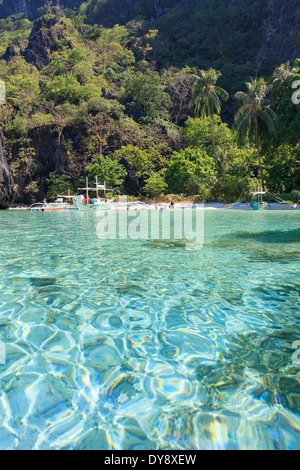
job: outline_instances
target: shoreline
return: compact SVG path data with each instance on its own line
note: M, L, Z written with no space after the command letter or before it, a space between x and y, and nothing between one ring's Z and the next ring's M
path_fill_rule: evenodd
M185 209L189 208L193 209L216 210L224 210L227 208L227 210L246 210L253 211L249 204L237 204L232 207L228 207L230 205L223 203L214 203L216 202L200 204L183 202L178 202L174 204L174 209ZM271 203L261 210L300 210L300 204L297 204L297 208L294 208L288 204ZM171 205L167 203L147 203L141 202L145 209L157 210L162 209L168 209ZM6 210L13 211L27 211L29 208L21 206L23 207L11 207ZM127 207L117 207L115 208L121 210ZM135 204L129 202L128 205ZM138 206L138 202L134 203Z

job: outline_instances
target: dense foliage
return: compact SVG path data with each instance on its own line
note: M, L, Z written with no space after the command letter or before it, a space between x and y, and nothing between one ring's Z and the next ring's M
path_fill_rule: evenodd
M236 22L238 3L233 1L231 8L218 12L216 25L223 19L224 33L217 43L213 42L209 19L215 2L204 2L204 8L198 11L195 32L183 21L179 21L180 9L173 12L167 27L165 15L159 19L155 28L143 20L130 20L126 26L116 25L109 29L95 24L98 2L94 2L93 19L90 1L76 13L72 10L47 12L37 25L22 17L0 20L1 54L10 45L14 46L0 64L0 77L6 84L7 104L0 106L0 121L6 140L7 153L14 177L17 200L31 202L82 186L87 173L93 181L96 176L119 193L156 198L164 194L179 194L199 200L220 200L233 201L248 196L250 191L259 186L261 180L255 142L245 128L242 138L232 125L240 104L233 98L236 92L247 92L246 80L250 83L250 75L246 68L246 54L251 55L255 40L251 32L245 38L241 33L241 24ZM277 116L277 130L272 136L260 135L259 147L262 171L267 188L278 193L292 193L291 197L299 200L300 178L300 104L296 105L294 82L300 79L300 59L292 64L278 65L273 75L264 76L264 105ZM215 70L215 90L222 90L223 99L229 93L229 106L220 102L206 114L195 115L193 104L199 103L199 78L205 73L205 69L220 69L224 75ZM241 68L232 65L227 55L239 53L233 48L237 40L245 50L240 56ZM179 27L184 31L184 39L176 43L168 37ZM191 44L192 33L204 44L201 50L195 49ZM249 24L254 21L255 9L246 17ZM223 56L215 51L224 50Z

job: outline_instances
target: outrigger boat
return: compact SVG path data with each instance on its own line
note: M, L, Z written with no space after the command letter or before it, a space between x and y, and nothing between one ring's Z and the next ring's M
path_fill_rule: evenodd
M99 191L103 191L105 196L107 191L113 191L113 189L106 188L106 184L102 185L98 185L98 177L96 177L96 188L89 187L88 182L88 178L86 178L86 188L79 188L79 191L85 191L87 196L80 195L74 197L74 203L80 211L104 211L111 210L113 202L113 200L109 200L105 199L104 201L99 198ZM89 191L96 191L96 199L89 199Z
M282 204L286 204L290 205L293 209L297 209L297 204L291 201L286 201L273 194L266 191L258 190L251 193L251 199L250 203L245 203L241 200L225 207L224 210L229 209L235 206L241 205L248 206L254 211L265 210L272 210L271 202L264 202L263 199L264 196L269 196L270 199L273 199L273 203Z
M58 195L54 203L49 203L45 200L42 202L32 204L27 210L31 211L33 210L45 212L43 211L50 211L73 210L77 210L77 207L74 201L75 196L70 196L70 190L68 195Z

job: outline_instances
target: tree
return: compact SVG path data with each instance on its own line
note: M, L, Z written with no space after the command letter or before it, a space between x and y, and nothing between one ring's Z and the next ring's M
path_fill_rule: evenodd
M210 121L208 117L206 119L194 118L189 117L187 120L183 129L183 134L187 142L188 146L195 147L203 146L210 155L213 156L213 151L211 143L212 141L212 133ZM234 135L226 123L222 122L221 118L217 115L213 115L213 122L215 138L216 147L220 147L223 149L228 149L234 144Z
M11 166L14 176L20 178L23 182L30 178L33 161L36 154L34 147L20 147L18 151L18 155L17 159L13 162Z
M59 174L56 172L51 172L46 180L47 191L46 195L47 199L51 199L55 197L56 194L66 194L69 189L71 189L71 185L69 177L65 175Z
M148 54L153 50L152 46L158 33L158 30L149 30L145 35L136 39L135 43L135 47L137 50L142 56L144 61L145 61Z
M214 167L213 158L209 157L204 149L188 148L176 152L175 151L170 160L168 168L166 172L166 181L171 192L181 193L190 195L193 194L199 194L203 187L208 187L214 184L215 180L214 175Z
M121 186L123 183L127 172L123 165L120 164L116 161L109 157L104 157L98 154L86 168L88 174L90 179L95 181L97 176L99 180L99 184L103 184L105 182L107 186L113 189Z
M183 122L191 113L189 109L189 103L191 99L191 90L196 81L195 75L192 69L188 67L181 69L176 69L172 67L164 71L163 76L164 80L167 85L167 90L170 95L172 102L171 110L170 112L172 120L176 125L178 125Z
M219 171L219 178L216 190L223 200L230 202L235 202L244 198L248 197L249 193L258 185L258 181L254 177L254 171L256 168L256 156L255 149L245 147L240 149L235 142L230 147L224 150L224 148L217 148Z
M25 187L24 192L25 194L34 195L38 194L39 192L39 186L37 181L34 181Z
M261 79L251 79L251 81L246 83L248 93L242 92L237 92L235 96L237 100L241 101L242 105L235 116L235 126L241 139L243 139L247 136L254 141L257 152L262 188L265 192L265 187L260 154L260 148L261 140L268 138L275 133L277 117L276 113L268 106L266 99L268 91L268 87L264 79L260 78Z
M199 79L192 89L193 96L190 105L195 107L195 113L203 118L205 118L208 114L210 121L212 133L212 143L214 154L216 171L218 162L216 148L214 127L212 113L213 115L214 109L219 115L221 110L221 100L226 101L228 100L228 93L224 90L216 85L217 80L221 76L220 72L210 68L208 71L200 70L200 75L196 77Z
M31 119L29 123L31 129L36 128L41 128L47 126L49 126L53 124L54 120L53 116L50 114L46 114L38 112L31 116Z
M40 89L39 78L39 74L36 68L26 63L24 59L20 57L14 57L7 65L4 61L0 62L0 73L1 79L5 81L6 87L6 100L9 105L14 107L19 114L26 117L35 108L39 108Z
M76 120L78 112L78 108L76 106L69 103L64 103L64 104L56 106L54 110L54 118L55 128L58 134L58 140L59 146L61 145L62 137L63 132L66 127L71 124Z
M144 193L149 197L154 199L156 198L165 192L167 188L167 184L165 183L164 178L160 174L156 173L153 172L150 176L146 181L146 183L143 189Z
M88 115L85 121L87 126L90 137L87 143L87 149L90 154L98 153L98 154L102 155L109 145L109 137L113 135L116 131L116 125L114 121L108 114L104 112L100 112L95 116Z
M296 146L287 143L283 143L277 146L270 145L265 155L265 161L268 178L268 186L272 192L283 193L289 193L294 189L300 189L300 142Z
M273 74L272 93L277 101L278 103L278 107L280 107L281 101L283 96L289 89L291 84L291 80L293 76L297 71L297 69L292 67L289 62L283 64L276 68Z
M125 159L128 164L129 164L130 168L136 171L138 177L144 178L148 177L153 174L153 172L158 171L162 169L165 163L165 159L161 152L159 147L140 148L136 146L132 145L122 146L122 148L114 152L114 156L120 161L121 159Z
M129 100L131 98L131 106L133 109L139 107L144 114L143 118L147 117L151 120L168 120L168 110L171 102L169 94L165 92L166 85L164 84L162 79L158 72L152 71L146 71L144 75L142 72L136 72L133 77L129 77L126 85L124 97Z

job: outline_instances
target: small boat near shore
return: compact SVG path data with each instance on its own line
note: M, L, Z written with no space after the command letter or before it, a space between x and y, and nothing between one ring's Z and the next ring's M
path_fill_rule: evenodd
M42 212L49 211L76 210L90 212L88 211L103 210L112 210L114 200L107 200L106 195L106 191L114 191L111 189L106 188L106 184L102 185L98 185L98 178L96 178L96 187L89 187L88 182L88 178L86 178L86 188L79 188L78 191L85 191L85 196L81 194L71 195L69 190L68 195L57 195L55 202L49 204L46 200L32 204L31 206L26 209L29 211L38 211ZM89 194L90 190L96 192L96 198L90 200ZM99 191L103 191L105 197L102 200L99 196Z
M261 190L257 190L251 193L251 201L248 203L243 202L243 200L238 201L232 204L225 207L224 210L233 208L241 205L246 206L255 211L266 210L272 210L272 203L284 205L288 205L295 210L297 208L297 204L292 201L286 201L273 194L266 191ZM269 201L264 201L264 197L268 197Z
M43 212L48 211L52 211L73 210L77 210L77 207L74 201L75 196L65 195L61 196L57 196L57 197L54 203L49 203L45 200L42 202L35 203L31 205L31 206L26 209L29 211L39 211Z
M79 211L91 212L92 211L104 211L111 210L113 206L112 205L112 201L110 201L104 202L99 199L97 200L91 200L91 203L89 204L82 202L81 196L77 196L79 197L74 197L74 203Z
M108 200L106 197L106 192L114 190L106 188L106 184L102 185L98 184L98 179L96 176L96 183L95 187L89 187L88 178L86 178L86 188L79 188L78 191L85 191L85 196L81 195L75 196L73 199L74 203L79 211L91 212L92 211L106 211L111 210L114 200ZM89 199L89 194L90 190L96 192L96 199ZM105 197L102 200L99 196L99 191L103 191Z

